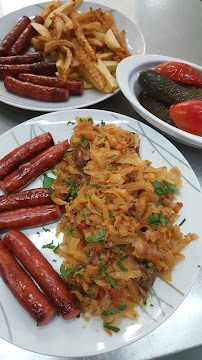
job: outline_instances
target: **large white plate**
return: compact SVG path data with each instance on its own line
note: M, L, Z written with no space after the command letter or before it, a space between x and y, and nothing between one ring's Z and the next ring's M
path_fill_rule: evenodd
M139 114L146 120L158 129L162 131L169 136L174 139L185 144L198 148L202 148L202 137L200 136L194 135L179 129L165 122L152 114L141 105L139 101L139 94L141 90L140 86L138 82L138 78L141 71L148 69L153 69L159 64L166 61L174 61L183 62L190 65L196 69L202 74L202 67L184 60L166 56L146 54L147 55L141 55L137 57L133 56L125 59L118 65L116 73L119 86L124 95L128 100L136 111Z
M120 125L127 130L140 133L140 153L143 159L150 159L154 166L178 166L181 171L183 183L182 196L178 198L184 205L181 212L181 218L178 223L185 217L186 221L182 227L183 233L196 232L200 237L187 246L183 252L186 256L185 260L178 264L173 274L173 285L185 294L184 297L158 278L153 285L152 295L149 299L144 313L138 308L140 315L137 321L125 319L120 324L120 330L117 334L113 333L112 337L108 336L102 327L102 320L90 317L90 322L85 322L82 318L66 321L59 317L55 317L51 323L43 327L37 327L32 319L18 303L0 278L0 336L12 343L29 350L48 355L69 357L88 356L114 350L137 340L149 333L163 322L175 311L190 289L197 275L201 261L202 245L202 230L201 226L202 200L200 186L196 177L189 164L180 152L165 138L160 134L146 125L131 118L115 113L100 110L81 109L45 114L17 126L0 137L0 151L2 157L17 146L15 138L21 144L39 134L50 131L56 142L69 138L72 134L73 125L67 125L67 121L74 121L76 115L81 116L91 116L97 124L102 120L108 123ZM62 260L51 250L42 248L43 244L50 243L52 239L56 245L61 240L55 237L56 223L45 227L51 229L51 232L44 232L42 227L22 230L28 236L55 268L58 272ZM29 188L42 187L42 176L29 186ZM57 259L56 263L51 260Z
M0 81L0 101L19 108L37 111L55 111L69 109L86 107L102 101L112 96L120 90L116 90L113 94L107 94L95 89L85 90L82 96L70 96L67 102L54 103L34 100L35 99L24 98L8 91L4 88L3 81ZM133 55L145 54L145 43L142 34L137 25L124 15L116 10L112 10L116 24L119 31L124 29L126 32L126 44ZM5 16L0 19L0 35L2 40L6 34L7 34L24 14L32 19L36 14L40 14L46 3L42 3L22 8ZM88 1L84 1L78 8L79 12L88 12L91 6L94 9L101 7L107 11L111 8L96 3L92 3Z

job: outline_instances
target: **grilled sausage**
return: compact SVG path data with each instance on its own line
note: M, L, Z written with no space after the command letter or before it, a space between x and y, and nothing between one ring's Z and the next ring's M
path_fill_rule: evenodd
M56 77L52 77L41 75L37 75L25 73L26 74L22 73L18 75L18 80L30 82L34 84L46 86L62 88L66 88L68 89L70 94L73 95L82 95L83 91L83 82L80 80L67 79L67 81L66 82L61 79Z
M42 205L54 204L53 203L51 196L51 192L53 191L49 188L36 188L38 189L33 189L8 195L8 196L2 195L4 196L0 196L0 212L9 211L21 208L27 208Z
M58 163L62 160L65 153L69 146L68 140L62 141L64 142L59 143L44 151L29 161L21 165L12 173L0 182L0 186L2 190L6 195L20 190L25 187L32 182L35 178L43 173Z
M0 80L4 79L8 76L17 76L21 73L30 73L48 75L53 76L57 70L56 71L56 67L55 63L46 63L42 61L41 62L37 62L30 64L0 64Z
M13 64L27 64L44 61L45 59L44 54L41 52L37 52L28 54L23 55L9 56L0 57L0 64L8 64L6 65Z
M11 229L29 228L31 227L38 226L50 223L57 221L61 218L61 211L59 206L54 204L55 205L44 205L27 208L23 208L10 211L7 211L0 213L0 231Z
M10 153L0 160L0 181L4 178L24 162L32 158L41 152L50 147L54 145L54 142L51 134L49 132L44 134L43 134L36 137L17 148L10 152Z
M31 24L29 24L20 35L20 36L17 37L17 39L12 46L9 51L9 55L13 56L16 55L22 54L23 52L27 47L30 43L31 39L38 34L36 30L33 28ZM42 17L37 15L33 20L32 22L43 24L44 20Z
M16 230L12 230L6 234L3 239L4 244L10 249L21 262L25 268L31 275L36 281L51 301L54 306L63 317L65 319L71 319L78 315L80 311L76 305L74 299L72 295L67 288L66 284L61 280L58 273L54 270L50 264L44 257L41 253L29 239L25 235L20 232Z
M31 21L28 17L24 16L23 16L9 33L5 36L0 45L0 56L7 56L9 52L9 50L16 40L25 29L30 23Z
M65 101L69 98L69 93L68 89L52 87L37 85L27 82L23 82L10 76L7 76L4 80L4 85L7 90L12 92L18 95L25 97L36 99L40 101L56 102L60 102Z
M25 271L19 264L15 259L7 248L3 244L0 240L0 274L3 279L5 283L11 291L14 296L20 304L32 317L36 321L38 326L45 325L50 322L54 314L55 309L49 302L45 296L34 283Z

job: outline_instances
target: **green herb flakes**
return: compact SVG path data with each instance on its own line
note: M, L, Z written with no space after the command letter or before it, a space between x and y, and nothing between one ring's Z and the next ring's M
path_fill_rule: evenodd
M121 261L118 261L117 264L121 270L128 272L128 269L124 267L124 266Z
M51 188L55 180L55 179L50 177L45 173L44 172L43 184L43 188Z
M103 327L112 331L116 333L118 333L120 330L120 328L114 326L108 325L111 323L105 323L104 322Z
M85 148L88 144L88 142L86 138L85 139L85 135L81 134L80 133L81 139L81 143Z
M153 263L152 262L148 262L147 265L149 268L153 267Z
M180 226L182 226L186 220L185 217L179 225Z
M103 241L105 241L105 237L106 231L102 229L99 229L99 234L95 236L91 236L86 239L89 241L93 240L92 241L94 242Z
M73 229L71 228L65 231L65 232L67 235L76 237L76 235L77 234L73 233Z
M52 192L51 197L52 199L54 197L56 193L56 189L55 188Z
M111 218L114 218L112 211L109 211L109 214Z

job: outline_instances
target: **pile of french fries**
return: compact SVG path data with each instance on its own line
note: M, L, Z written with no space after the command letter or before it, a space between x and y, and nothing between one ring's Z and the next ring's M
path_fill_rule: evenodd
M111 9L107 14L102 8L94 10L91 7L87 13L77 13L76 8L81 4L82 0L70 0L64 4L59 1L52 1L47 4L40 14L44 19L44 25L32 23L32 25L38 33L37 37L32 38L32 45L36 51L42 51L54 61L56 61L57 73L55 74L66 82L67 78L83 80L85 89L94 87L106 93L112 93L119 87L115 76L116 68L119 62L126 57L131 55L125 44L125 31L123 30L119 33L116 27Z

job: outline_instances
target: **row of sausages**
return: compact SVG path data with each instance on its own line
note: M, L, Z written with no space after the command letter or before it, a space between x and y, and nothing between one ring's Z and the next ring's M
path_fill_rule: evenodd
M26 236L16 229L42 225L59 220L61 216L61 210L59 206L53 203L51 196L52 190L42 188L16 192L30 183L39 175L61 161L69 145L67 140L55 145L52 137L50 133L45 133L34 138L11 152L0 160L0 185L5 193L0 199L0 231L11 229L0 241L0 274L4 281L15 297L22 306L36 321L39 326L45 325L52 319L56 309L61 314L64 319L71 319L78 315L80 311L76 304L74 299L67 286L61 279L59 275L36 247ZM28 273L31 275L38 285L35 284ZM13 255L21 262L17 262ZM23 267L29 272L27 273L23 268Z
M38 100L54 102L65 101L69 98L69 94L74 95L81 95L83 92L83 82L79 80L74 80L68 79L66 82L54 76L57 70L55 63L46 63L45 60L44 54L39 52L30 54L20 55L25 51L31 40L31 38L37 34L36 30L31 26L31 21L28 17L23 16L12 30L5 36L0 45L0 79L4 81L4 85L7 90L24 97L34 98ZM44 20L41 16L36 16L33 21L38 23L43 24Z
M38 326L46 325L52 319L56 309L61 314L64 319L72 319L80 313L80 309L76 306L75 301L67 286L61 279L59 275L30 240L23 234L17 230L13 229L6 234L1 242L0 239L0 273L4 281L18 301L23 307L36 321ZM42 291L35 284L30 277L12 255L11 252L14 254L24 267L34 279L40 287Z

